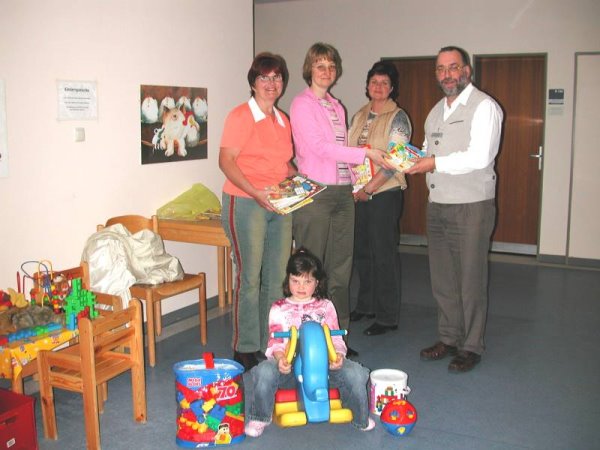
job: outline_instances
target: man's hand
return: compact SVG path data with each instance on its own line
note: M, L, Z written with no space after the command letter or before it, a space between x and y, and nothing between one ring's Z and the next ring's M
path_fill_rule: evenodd
M406 174L413 174L431 172L435 170L435 157L425 157L416 159L414 165L408 169L403 172Z

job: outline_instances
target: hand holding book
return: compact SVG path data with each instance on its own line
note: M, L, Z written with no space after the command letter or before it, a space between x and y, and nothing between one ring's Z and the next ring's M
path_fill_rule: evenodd
M269 195L269 202L279 214L287 214L304 206L312 202L314 196L326 188L326 186L322 184L310 179L300 173L286 178L277 185L271 188L271 192Z
M391 142L388 148L388 152L386 158L397 172L403 172L413 166L416 158L426 157L426 152L408 143L397 143Z

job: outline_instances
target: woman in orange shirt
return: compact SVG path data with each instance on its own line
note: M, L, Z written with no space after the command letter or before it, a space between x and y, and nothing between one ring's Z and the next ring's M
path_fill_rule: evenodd
M219 166L227 178L223 188L222 223L232 246L233 260L236 266L233 300L233 358L249 370L258 363L258 358L267 349L268 335L268 314L272 303L279 298L292 243L292 216L277 214L267 199L271 189L286 177L297 172L291 161L293 155L290 124L286 116L275 107L289 78L286 63L282 57L269 53L262 53L256 56L248 72L248 80L251 91L251 99L235 108L229 113L225 123L220 147Z

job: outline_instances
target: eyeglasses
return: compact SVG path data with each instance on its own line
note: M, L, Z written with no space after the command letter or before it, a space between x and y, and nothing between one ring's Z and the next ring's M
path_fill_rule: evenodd
M435 69L436 74L440 75L445 74L447 71L451 74L456 74L461 71L464 66L462 66L457 64L453 64L449 66L437 66Z
M257 80L258 80L263 83L273 82L275 83L282 82L283 78L281 74L276 74L272 76L262 75L257 76Z
M337 68L335 64L324 64L320 63L318 64L314 64L312 67L319 72L323 73L327 71L336 72L337 72Z

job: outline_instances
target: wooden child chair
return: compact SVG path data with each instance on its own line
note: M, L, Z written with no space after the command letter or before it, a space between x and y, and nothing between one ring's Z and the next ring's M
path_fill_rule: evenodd
M86 435L88 449L100 449L99 406L103 401L97 397L102 385L120 374L130 371L133 397L133 417L136 422L145 423L147 416L141 311L141 306L138 300L132 298L127 309L100 316L93 320L82 318L78 321L79 343L56 352L42 351L38 354L38 366L40 381L40 396L45 438L56 440L58 436L54 403L53 387L82 393Z
M166 299L195 289L199 289L199 313L201 341L202 345L206 345L207 341L206 290L205 273L184 274L184 278L180 280L153 285L145 284L137 284L131 287L130 291L132 296L146 301L148 358L150 366L154 367L156 362L155 349L155 336L160 336L162 329L162 322L161 301ZM126 215L111 218L103 225L98 225L97 230L99 231L110 225L122 224L130 233L134 234L144 229L150 230L160 235L160 231L157 217L154 215L150 218L137 215Z

